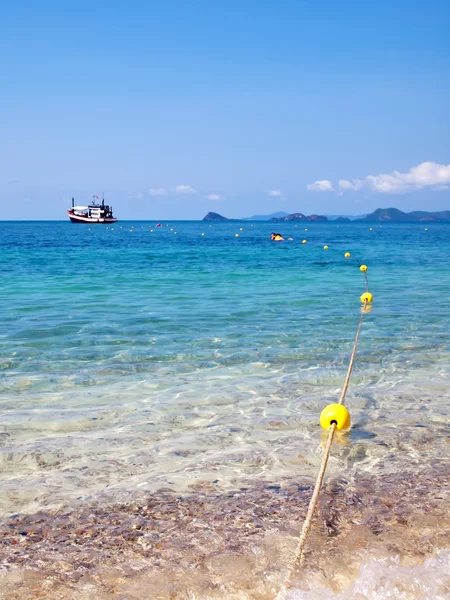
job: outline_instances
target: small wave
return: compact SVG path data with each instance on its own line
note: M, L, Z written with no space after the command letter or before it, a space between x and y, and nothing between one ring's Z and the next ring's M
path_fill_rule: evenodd
M288 600L383 600L387 599L404 600L448 600L450 596L450 553L443 553L426 560L421 564L414 564L404 565L399 558L372 559L362 564L355 580L342 591L334 591L323 585L310 581L310 590L293 589L288 596Z

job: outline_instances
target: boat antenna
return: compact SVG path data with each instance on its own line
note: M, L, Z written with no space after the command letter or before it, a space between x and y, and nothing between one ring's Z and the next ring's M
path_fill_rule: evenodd
M74 208L74 197L72 197L72 208Z

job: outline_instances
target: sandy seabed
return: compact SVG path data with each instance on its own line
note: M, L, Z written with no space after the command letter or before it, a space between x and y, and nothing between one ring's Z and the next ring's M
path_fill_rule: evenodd
M125 504L83 504L27 515L14 515L0 522L0 596L1 600L49 599L105 600L182 599L273 599L286 582L312 489L312 481L286 478L273 484L266 482L223 492L210 482L200 482L192 493L180 496L165 488L149 496L136 496ZM450 598L450 570L442 570L449 575L434 574L429 592L417 578L421 565L450 549L450 475L445 461L437 461L434 465L418 471L380 476L357 475L350 481L340 478L330 479L325 483L308 543L304 567L295 567L288 598L309 598L314 589L320 598L384 598L376 588L384 576L382 572L370 591L356 592L355 581L361 578L361 566L370 561L395 560L399 568L406 569L391 590L393 598Z

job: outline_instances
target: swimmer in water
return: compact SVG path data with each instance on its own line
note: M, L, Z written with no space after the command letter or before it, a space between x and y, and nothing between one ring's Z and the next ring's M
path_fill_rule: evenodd
M280 241L284 240L283 236L279 233L276 233L272 232L271 236L271 240L276 241Z

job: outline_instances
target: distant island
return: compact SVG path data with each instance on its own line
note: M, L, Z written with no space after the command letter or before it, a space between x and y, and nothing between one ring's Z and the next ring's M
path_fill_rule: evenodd
M263 216L265 215L257 215L255 219L250 218L240 219L229 219L215 212L209 212L203 219L203 221L218 222L244 220L253 220L275 222L300 221L308 221L325 222L330 220L325 216L316 215L306 216L300 213L296 213L280 217L271 217L271 215Z
M206 216L203 219L203 221L212 221L219 222L232 220L214 212L208 212Z
M307 216L301 213L294 213L287 216L278 218L274 217L269 219L270 222L297 222L301 221L314 222L326 222L330 220L327 217L322 215L313 215Z
M357 222L369 222L367 221L377 222L381 221L386 222L446 222L450 221L450 210L437 212L415 211L407 213L395 208L390 208L384 209L380 208L363 218L354 220Z
M278 212L277 212L266 215L254 215L250 217L246 217L242 220L257 221L268 221L272 218L279 218L289 216L289 213L282 211Z
M203 221L212 221L216 222L246 220L255 220L280 223L285 222L325 222L344 223L383 222L450 222L450 210L433 212L421 211L415 211L407 213L395 208L380 208L362 218L352 219L343 216L333 219L323 215L311 215L307 216L298 212L291 214L283 214L286 216L272 216L277 213L270 215L258 215L252 218L240 219L229 219L217 213L210 212L204 217Z

